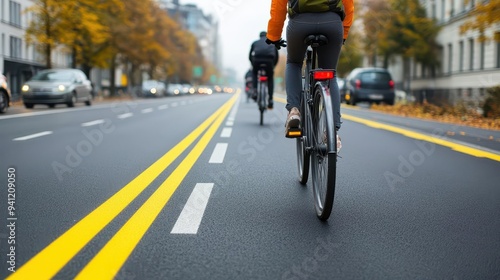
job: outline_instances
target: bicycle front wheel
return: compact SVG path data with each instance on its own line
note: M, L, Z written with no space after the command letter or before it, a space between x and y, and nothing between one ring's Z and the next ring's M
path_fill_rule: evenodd
M328 87L324 83L318 82L315 87L312 112L313 116L313 129L311 143L312 147L311 152L311 166L313 193L316 212L319 219L325 221L330 217L333 205L336 180L336 165L337 161L336 146L336 138L334 126L334 116Z
M309 175L310 159L310 154L309 149L305 149L309 146L310 133L308 133L311 128L309 113L309 109L307 103L303 95L301 102L301 106L300 110L301 114L302 136L296 139L297 158L298 170L298 174L299 182L304 185L307 183Z

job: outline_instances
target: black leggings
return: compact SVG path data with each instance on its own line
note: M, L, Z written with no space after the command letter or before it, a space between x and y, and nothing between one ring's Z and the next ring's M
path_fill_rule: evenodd
M274 65L273 60L267 59L254 59L252 62L253 86L254 89L257 89L258 70L262 68L266 71L266 75L268 78L268 95L269 101L272 101L273 97L274 85ZM266 66L260 67L265 64Z
M309 13L299 14L290 19L287 28L286 36L288 47L287 45L286 81L287 103L286 108L289 110L294 107L300 108L300 96L302 89L302 67L307 47L304 43L304 39L309 35L314 34L324 34L329 40L328 44L317 48L318 52L318 67L325 69L336 69L343 40L343 27L341 19L338 14L331 12L323 13ZM336 79L332 79L330 83L330 88L333 106L334 110L338 113L335 122L335 126L338 130L341 126L340 103L340 97L338 85Z

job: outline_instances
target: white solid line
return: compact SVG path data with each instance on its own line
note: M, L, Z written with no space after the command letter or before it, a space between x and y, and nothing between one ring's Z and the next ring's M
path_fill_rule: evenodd
M82 123L82 126L85 127L92 126L104 123L105 121L101 119L100 120L90 121L91 122Z
M19 137L12 140L14 141L23 141L39 137L52 134L54 132L50 131L46 131L42 132L25 136L21 137Z
M223 162L228 145L228 143L217 143L210 158L209 163L223 163Z
M149 113L153 112L153 109L151 108L146 108L148 109L144 109L140 112L145 113Z
M163 110L168 108L168 105L162 105L158 107L159 110Z
M220 137L225 138L229 138L231 136L232 132L232 128L230 127L224 127L221 133Z
M171 231L171 234L197 234L204 213L212 190L214 185L213 183L197 183L194 189L185 205L174 226Z
M119 119L123 119L128 118L133 116L133 113L127 113L119 115L118 116Z

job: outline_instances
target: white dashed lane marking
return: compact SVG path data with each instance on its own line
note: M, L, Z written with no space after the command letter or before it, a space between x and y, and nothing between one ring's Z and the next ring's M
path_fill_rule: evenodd
M224 127L222 130L220 137L223 138L229 138L231 136L232 132L232 128L230 127Z
M84 123L82 123L82 127L87 127L96 125L104 123L105 121L101 119L102 120L97 120Z
M223 162L228 145L228 143L217 143L210 158L209 163L223 163Z
M153 109L151 108L148 108L144 109L140 112L144 114L153 112Z
M121 119L125 119L133 116L133 113L126 113L124 114L118 115L118 118Z
M45 131L43 132L37 133L21 137L19 137L12 140L14 141L23 141L44 136L49 135L53 133L52 131Z
M171 234L197 234L200 225L214 185L213 183L198 183L195 187L184 207L175 224L171 231Z

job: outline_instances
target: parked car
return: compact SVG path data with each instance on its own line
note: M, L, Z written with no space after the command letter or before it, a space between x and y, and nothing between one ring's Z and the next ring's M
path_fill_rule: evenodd
M379 103L383 102L392 105L394 104L395 97L394 82L390 73L387 69L381 68L356 68L347 76L345 84L346 87L345 92L345 99L348 104L354 105L360 102Z
M142 96L145 97L162 97L166 96L166 87L164 83L156 80L144 80L142 84Z
M183 93L183 88L184 88L182 84L174 83L169 83L167 87L167 94L170 95L178 95Z
M92 101L92 91L93 91L91 83L83 72L83 71L76 69L50 69L46 70L43 70L34 75L31 79L24 84L21 89L22 100L26 108L32 108L37 104L45 104L52 108L57 104L65 104L69 107L74 107L76 103L83 102L88 106L90 106Z
M337 78L337 82L339 90L339 92L341 99L341 103L344 102L345 102L345 79L341 78Z
M0 74L0 113L5 113L10 105L11 99L11 95L8 86L6 77L2 74Z

